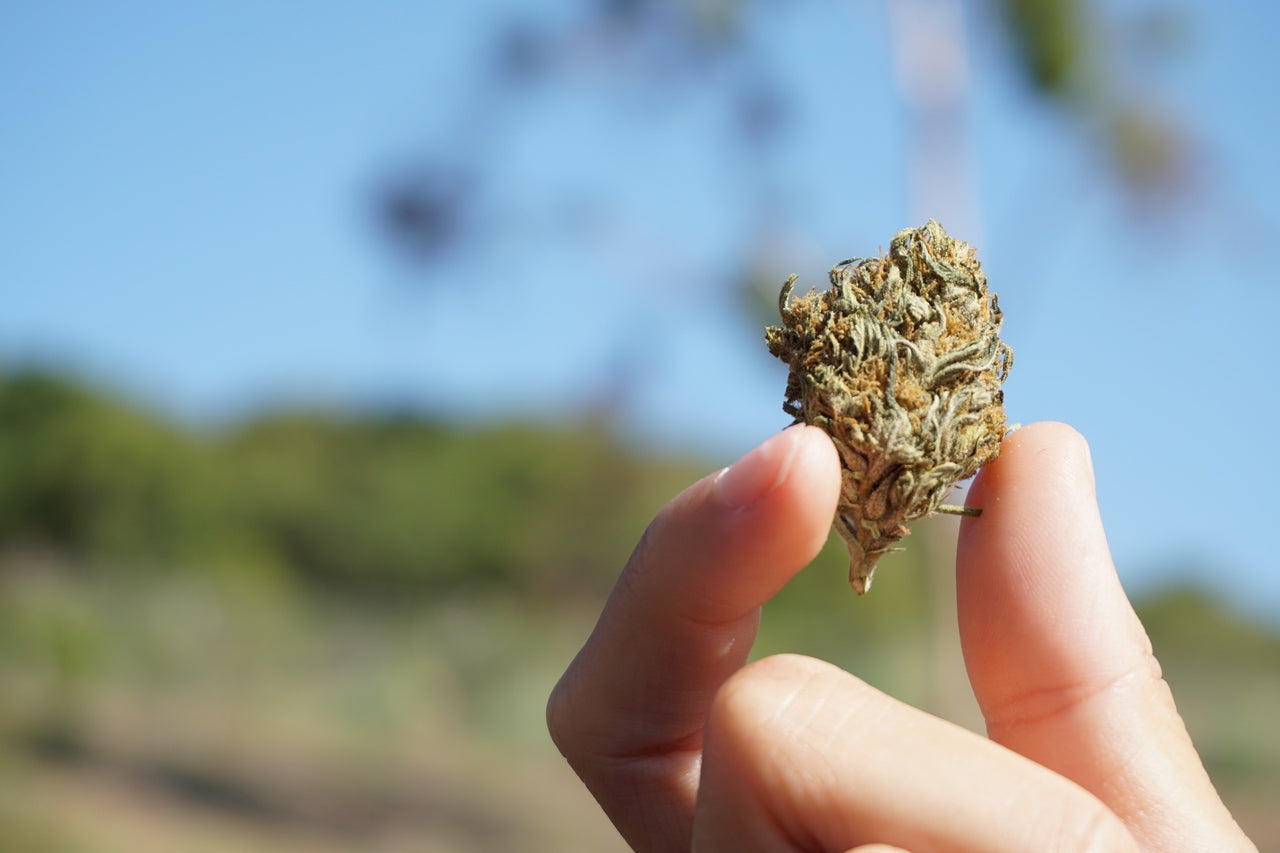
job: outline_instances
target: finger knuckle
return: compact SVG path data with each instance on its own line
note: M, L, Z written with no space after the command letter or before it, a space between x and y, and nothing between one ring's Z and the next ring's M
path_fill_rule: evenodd
M1139 847L1118 816L1105 807L1101 802L1089 798L1086 804L1072 809L1063 817L1058 848L1063 851L1081 851L1085 853L1118 853L1122 851L1136 851Z
M794 735L805 721L793 719L800 711L807 719L825 704L825 697L837 672L831 665L802 655L782 654L761 659L737 671L724 682L713 699L708 714L708 729L738 737L750 743L764 743ZM838 672L839 679L851 680L847 673Z

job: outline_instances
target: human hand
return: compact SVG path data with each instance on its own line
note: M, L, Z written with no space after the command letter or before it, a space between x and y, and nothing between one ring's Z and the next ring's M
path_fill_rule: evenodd
M1146 637L1115 575L1097 509L1088 446L1071 428L1046 422L1006 437L1000 457L980 472L968 495L983 516L962 521L957 558L959 624L968 673L987 724L988 740L896 701L828 663L793 655L779 655L745 666L762 605L817 554L827 536L839 489L838 456L826 435L811 427L794 427L772 437L731 467L691 486L660 512L632 554L592 634L551 695L547 723L558 746L633 849L644 851L845 851L853 848L964 851L1118 850L1218 851L1254 849L1220 802L1187 735Z

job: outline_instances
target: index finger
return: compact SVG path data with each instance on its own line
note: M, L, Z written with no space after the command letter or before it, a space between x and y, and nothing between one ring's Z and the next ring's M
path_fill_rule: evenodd
M729 468L697 482L666 506L649 527L621 575L593 633L554 690L548 705L548 725L556 744L625 837L636 849L665 849L689 845L700 758L702 729L710 703L720 685L745 662L755 635L760 607L816 555L826 540L841 484L838 457L828 437L816 428L798 425L771 437Z

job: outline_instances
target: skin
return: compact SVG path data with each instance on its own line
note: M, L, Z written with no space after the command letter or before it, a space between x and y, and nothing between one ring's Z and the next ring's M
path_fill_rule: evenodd
M959 623L966 664L990 737L982 738L892 699L829 663L784 654L745 665L763 604L816 555L827 536L839 488L838 457L825 433L802 425L773 436L728 469L693 484L659 513L635 550L588 641L557 685L548 704L548 727L558 746L630 845L639 851L1135 851L1254 850L1213 790L1183 725L1145 634L1116 578L1097 509L1088 446L1070 427L1045 422L1006 437L1000 457L981 471L968 495L983 515L962 522L957 558Z

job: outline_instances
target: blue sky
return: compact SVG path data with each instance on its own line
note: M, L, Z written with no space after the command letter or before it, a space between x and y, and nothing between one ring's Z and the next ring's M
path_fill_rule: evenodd
M501 9L539 10L540 20L570 18L573 3L275 4L8 4L0 14L0 360L64 365L193 423L222 422L283 401L415 406L450 418L547 417L610 401L634 440L726 462L786 422L780 411L783 376L723 285L744 262L818 286L834 260L874 252L917 214L908 198L908 125L892 75L883 3L765 4L750 33L754 57L794 92L788 132L766 155L779 214L776 229L751 204L753 162L728 146L714 69L700 85L572 82L524 92L493 115L478 114L477 58L493 47L493 23ZM1251 608L1280 617L1280 563L1274 554L1275 499L1279 283L1271 253L1280 242L1280 172L1273 159L1280 118L1274 38L1280 23L1276 4L1201 1L1177 6L1193 27L1180 54L1131 78L1143 97L1166 105L1193 131L1201 190L1190 213L1167 217L1134 207L1116 190L1079 127L1031 97L1012 75L999 41L971 15L972 102L968 122L980 235L973 238L1000 299L1017 361L1005 392L1012 420L1066 419L1090 438L1112 547L1126 583L1137 588L1193 571ZM368 192L387 166L450 145L485 145L488 167L478 216L485 236L434 267L407 267L373 235ZM556 224L576 217L592 220L585 234Z

